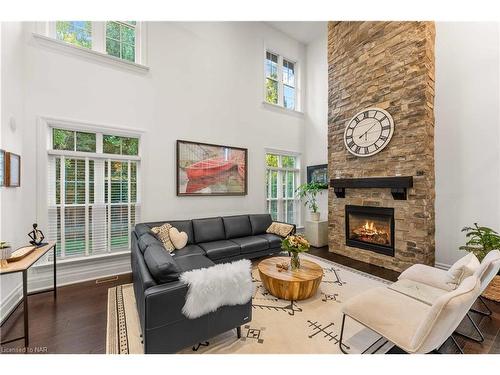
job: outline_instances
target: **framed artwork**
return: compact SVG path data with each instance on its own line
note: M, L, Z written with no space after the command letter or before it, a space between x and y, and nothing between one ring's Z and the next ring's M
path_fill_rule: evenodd
M8 152L5 152L4 156L5 160L5 169L4 174L5 186L12 187L20 187L20 179L21 159L20 155Z
M244 148L210 144L180 140L177 140L176 158L177 168L177 196L226 196L247 195L247 174L248 150Z
M0 187L3 186L5 186L5 151L0 149Z
M321 184L324 189L328 189L328 166L327 164L323 164L321 165L307 166L307 181L308 183L315 182Z

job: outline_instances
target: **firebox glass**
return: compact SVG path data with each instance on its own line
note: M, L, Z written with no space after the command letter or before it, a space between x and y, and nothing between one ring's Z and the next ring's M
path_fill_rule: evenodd
M349 213L349 239L369 243L391 247L392 245L391 240L392 236L391 229L391 218L373 215L353 213Z

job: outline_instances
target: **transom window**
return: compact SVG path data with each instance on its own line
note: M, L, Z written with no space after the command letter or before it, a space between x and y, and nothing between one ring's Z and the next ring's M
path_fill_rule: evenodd
M294 192L300 183L300 169L298 156L294 155L275 153L266 153L266 194L267 210L271 215L274 220L286 222L300 225L300 201Z
M139 50L140 30L141 32L140 23L133 21L107 21L103 22L91 21L56 21L49 26L49 32L50 36L62 41L81 47L104 53L125 60L133 62L141 63Z
M49 147L48 194L48 238L57 241L57 256L62 258L88 256L119 251L128 251L130 247L130 234L135 224L139 219L140 195L138 190L139 172L139 137L114 135L95 132L56 128L51 128L51 143Z
M298 64L270 51L266 51L265 68L265 100L269 103L281 106L287 109L294 110L298 109L297 102L296 67Z

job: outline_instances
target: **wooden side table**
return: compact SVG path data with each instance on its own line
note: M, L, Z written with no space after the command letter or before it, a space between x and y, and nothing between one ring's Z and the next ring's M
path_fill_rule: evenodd
M57 298L56 279L56 243L52 241L47 244L36 249L25 257L15 262L8 263L8 266L0 268L0 276L2 275L22 272L23 288L23 299L16 305L5 319L5 322L21 303L23 303L24 327L24 335L16 338L3 341L0 344L5 344L23 339L25 347L29 347L29 334L28 311L28 296L31 295L53 291L55 300ZM53 250L53 288L48 289L27 294L27 275L29 268L51 249Z
M309 298L315 295L321 282L323 275L323 270L317 263L304 259L300 260L301 264L300 268L292 271L291 269L279 272L276 265L285 262L290 262L290 257L272 257L263 260L258 264L258 268L261 279L264 286L272 295L282 299L295 301Z

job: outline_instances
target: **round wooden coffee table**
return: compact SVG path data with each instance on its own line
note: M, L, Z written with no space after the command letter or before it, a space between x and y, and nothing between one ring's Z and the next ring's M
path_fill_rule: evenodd
M317 264L311 261L301 258L300 261L301 265L299 269L293 271L289 268L288 270L279 272L275 264L286 262L290 264L290 257L273 257L261 261L258 266L259 273L263 284L270 294L281 299L290 300L301 300L309 298L315 294L321 282L323 275L323 269Z

